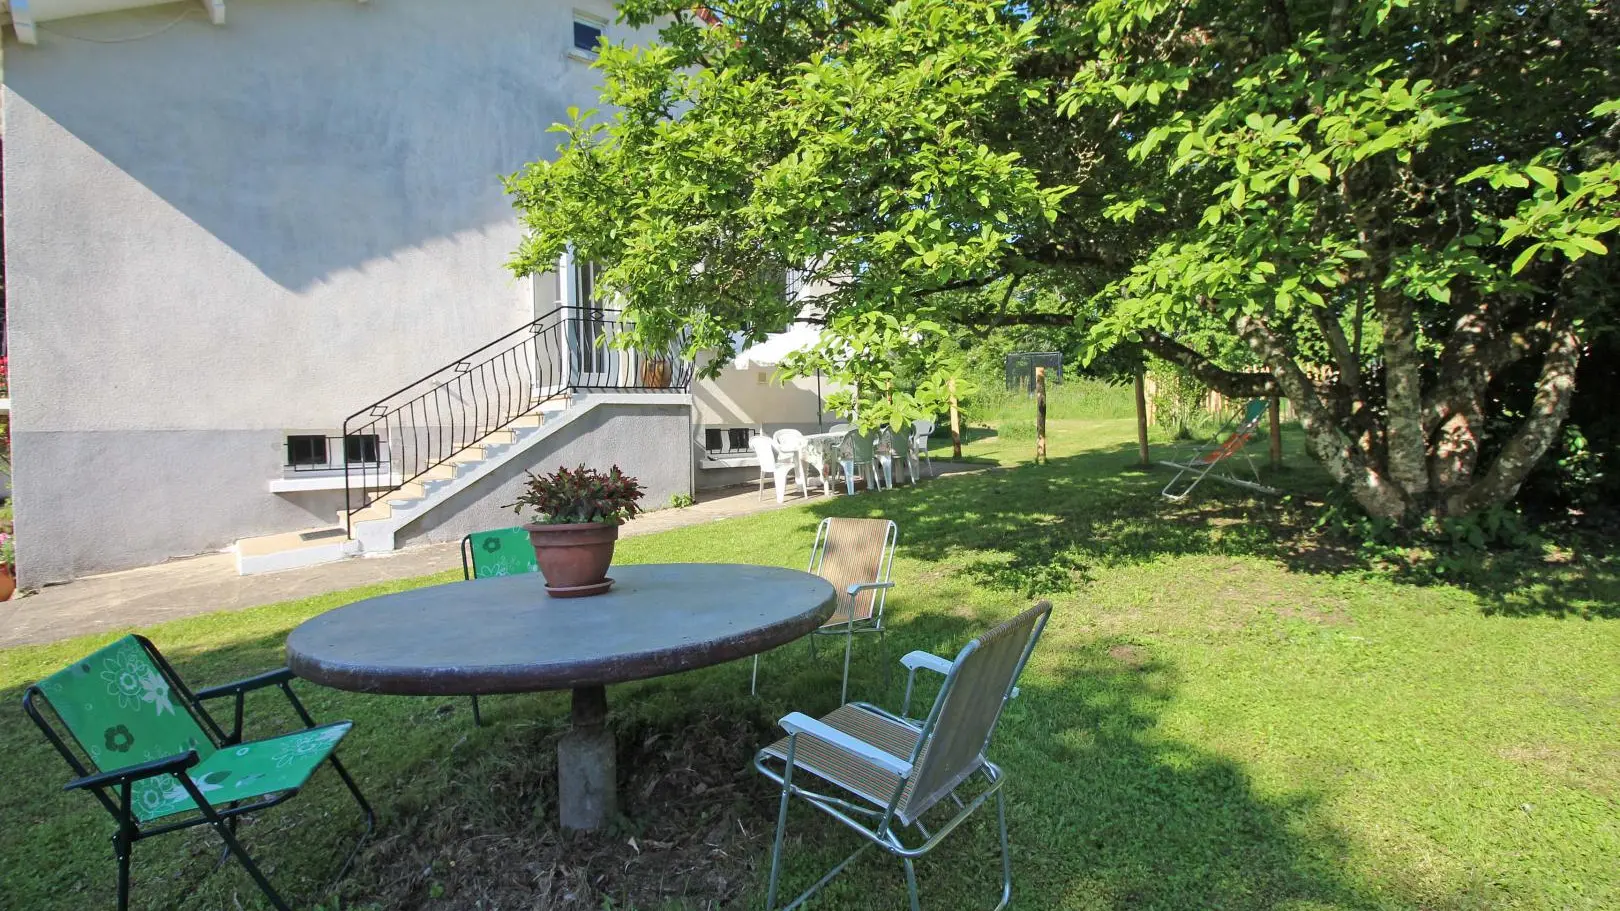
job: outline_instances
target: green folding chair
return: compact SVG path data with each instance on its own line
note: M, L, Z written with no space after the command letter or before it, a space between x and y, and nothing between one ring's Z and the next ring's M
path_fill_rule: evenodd
M234 855L276 909L290 911L234 835L236 818L283 802L294 796L323 762L331 764L366 815L362 844L376 823L371 807L334 752L353 724L347 721L317 725L291 688L292 671L285 668L193 693L147 638L129 634L27 689L22 706L77 776L64 789L92 793L118 824L112 840L117 864L117 908L128 909L132 844L147 838L204 824L212 826L223 840L226 855ZM246 693L269 687L281 688L305 726L305 730L255 741L242 741ZM234 697L234 724L228 734L203 707L206 699ZM53 724L42 708L55 716Z
M462 539L461 554L465 580L525 574L538 572L537 560L527 531L522 526L472 533ZM483 726L478 696L471 697L473 715L476 725Z

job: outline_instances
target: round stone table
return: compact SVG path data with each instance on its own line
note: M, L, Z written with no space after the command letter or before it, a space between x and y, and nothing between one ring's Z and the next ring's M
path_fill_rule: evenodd
M315 683L353 692L407 695L480 695L572 689L572 728L559 745L559 815L565 829L598 830L616 811L614 742L605 728L606 685L677 673L758 654L811 633L831 616L836 602L833 586L815 575L783 568L726 564L615 565L610 572L616 583L608 593L588 598L554 599L545 594L539 573L446 584L381 596L341 607L304 622L287 637L288 664L298 676Z

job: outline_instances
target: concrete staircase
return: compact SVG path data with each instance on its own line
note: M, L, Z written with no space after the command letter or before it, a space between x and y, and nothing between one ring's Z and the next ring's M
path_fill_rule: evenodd
M249 575L333 562L352 556L396 550L395 533L579 417L600 402L618 399L615 395L583 401L577 397L562 396L549 400L499 430L491 432L406 484L357 511L351 518L338 514L334 525L242 539L235 542L238 574Z

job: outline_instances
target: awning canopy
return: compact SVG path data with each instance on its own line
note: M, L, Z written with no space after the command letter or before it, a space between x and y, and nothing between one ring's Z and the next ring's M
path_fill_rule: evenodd
M770 367L777 366L790 355L813 348L820 340L821 331L814 326L799 324L791 327L786 332L769 335L764 341L740 351L734 359L732 366L739 369L746 369L750 367Z

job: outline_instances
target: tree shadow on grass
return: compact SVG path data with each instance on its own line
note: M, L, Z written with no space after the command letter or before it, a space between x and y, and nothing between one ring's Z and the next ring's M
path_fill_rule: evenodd
M1045 640L1000 726L989 754L1006 772L1014 872L1014 907L1048 909L1266 909L1278 907L1361 909L1410 906L1347 876L1348 844L1311 794L1261 799L1237 763L1166 736L1158 729L1158 717L1178 696L1179 672L1147 647L1117 639L1060 642ZM924 908L990 908L999 882L993 808L987 808L917 865ZM859 844L836 823L797 804L790 818L784 891L795 895ZM905 907L904 882L899 861L875 852L829 886L819 907L850 909ZM947 656L999 617L928 614L893 627L894 654L921 647ZM877 668L867 659L851 686L875 686ZM761 822L770 824L767 792ZM897 696L901 680L888 689Z
M299 691L318 719L350 718L358 723L340 752L379 811L382 828L338 887L345 909L756 907L761 899L777 795L746 763L752 751L777 734L770 721L791 709L824 712L836 701L837 659L796 646L772 652L765 699L747 696L748 661L611 689L612 723L620 738L620 788L630 814L610 836L596 839L565 839L555 831L552 751L566 705L558 694L503 697L485 706L494 725L474 729L462 699L363 696L299 683ZM1017 907L1064 909L1266 909L1289 904L1351 910L1401 905L1344 875L1347 846L1310 795L1261 799L1236 763L1161 734L1157 718L1177 696L1179 672L1145 647L1118 639L1063 644L1045 643L1001 727L991 756L1007 770ZM10 748L2 764L14 782L0 800L12 837L0 847L6 905L53 911L110 901L113 865L106 841L112 823L90 798L59 791L68 770L19 711L0 714L0 734ZM358 827L354 808L331 774L321 773L300 796L245 823L241 837L280 890L300 908L323 902ZM136 848L136 909L264 908L256 889L233 863L214 871L217 839L206 830L144 842ZM918 865L926 908L989 907L999 881L992 813L983 812ZM930 613L894 627L886 659L873 647L858 653L854 684L867 693L882 679L877 663L917 647L949 655L1000 617L987 613L970 616ZM197 685L240 677L278 663L284 636L278 633L196 649L169 648L182 676ZM854 847L848 831L799 807L791 819L786 888L802 888ZM851 909L904 906L904 885L898 862L882 856L853 867L817 907ZM295 720L271 693L249 703L249 731L261 734L290 729ZM0 700L20 700L20 689L9 688ZM646 902L667 887L668 903Z
M900 523L904 551L920 560L960 562L967 577L989 588L1031 596L1072 591L1102 567L1149 563L1160 558L1189 555L1257 556L1275 560L1294 571L1313 574L1380 573L1409 585L1453 584L1478 594L1486 612L1506 616L1536 615L1620 618L1620 562L1606 554L1579 554L1558 565L1521 553L1495 555L1453 569L1449 576L1420 567L1386 569L1341 533L1317 527L1326 508L1321 499L1329 484L1315 468L1295 468L1262 475L1291 492L1284 498L1262 496L1207 480L1187 500L1174 504L1159 494L1170 472L1135 465L1135 446L1124 444L1033 465L904 487L883 494L823 501L812 507L817 515L881 515Z

